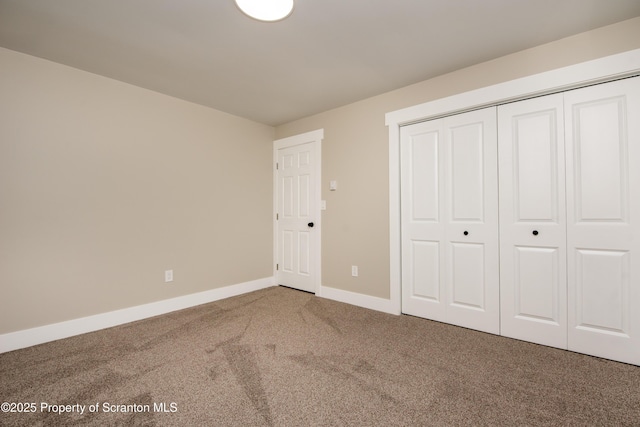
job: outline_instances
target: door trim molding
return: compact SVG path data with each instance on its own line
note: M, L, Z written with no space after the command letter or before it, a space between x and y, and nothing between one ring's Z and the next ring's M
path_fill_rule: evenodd
M385 115L385 123L388 127L389 135L389 197L390 239L390 304L396 314L401 314L401 232L400 209L400 128L409 124L472 110L576 88L632 76L640 73L640 49L625 52L505 82L390 112Z
M316 130L297 135L276 140L273 143L273 210L272 214L273 222L273 275L276 286L278 283L278 272L275 267L278 262L278 223L276 219L277 209L277 178L278 172L276 168L276 164L278 160L278 150L308 143L313 143L314 167L316 176L314 184L315 190L315 206L314 219L315 229L318 236L314 245L315 256L312 262L316 273L314 283L314 293L319 294L321 287L321 238L322 234L321 207L321 177L322 173L321 166L321 143L324 137L324 129Z

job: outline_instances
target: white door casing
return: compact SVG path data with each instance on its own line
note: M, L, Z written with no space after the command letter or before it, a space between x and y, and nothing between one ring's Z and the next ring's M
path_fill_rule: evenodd
M323 137L323 130L319 130L274 141L274 275L276 283L301 290L314 293L319 292L321 269L321 224L320 207L321 141Z
M556 94L498 106L499 198L500 220L500 269L501 335L566 349L567 345L566 231L563 94Z
M571 91L565 93L567 180L567 243L569 308L568 349L580 352L640 365L640 120L640 76L618 81Z
M497 215L497 159L495 107L403 127L401 133L402 251L403 312L419 316L493 333L499 333L499 305Z

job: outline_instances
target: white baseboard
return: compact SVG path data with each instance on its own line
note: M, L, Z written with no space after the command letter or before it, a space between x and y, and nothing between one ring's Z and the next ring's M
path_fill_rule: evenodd
M0 335L0 353L11 351L65 338L99 330L203 304L220 300L273 286L274 286L274 277L270 277L256 280L165 300L86 317L24 330Z
M365 308L383 312L390 314L399 315L398 304L391 300L352 292L324 286L323 285L317 295L317 296L345 303Z

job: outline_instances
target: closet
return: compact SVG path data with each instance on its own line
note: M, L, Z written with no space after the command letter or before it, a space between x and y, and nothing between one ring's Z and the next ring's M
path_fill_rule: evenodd
M402 288L402 312L541 344L640 365L640 120L640 76L474 111L402 127L400 133Z

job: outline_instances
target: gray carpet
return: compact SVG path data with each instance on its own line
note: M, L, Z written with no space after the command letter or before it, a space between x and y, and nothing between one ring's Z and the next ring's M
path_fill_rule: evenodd
M640 367L595 358L407 316L393 316L343 304L282 287L275 287L134 323L0 355L0 402L36 403L36 413L0 413L0 425L13 425L266 426L360 425L377 426L463 426L640 425ZM60 413L44 411L42 404L80 406L66 408L78 411L84 404L84 413Z

